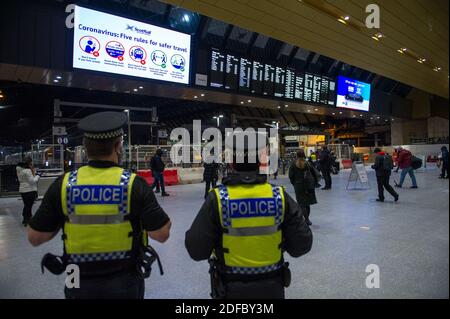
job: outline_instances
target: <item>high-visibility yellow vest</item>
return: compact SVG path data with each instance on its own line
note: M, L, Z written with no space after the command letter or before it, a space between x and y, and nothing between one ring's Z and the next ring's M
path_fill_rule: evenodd
M218 208L223 229L222 242L224 254L225 272L233 274L259 274L274 271L281 268L282 256L282 251L281 247L282 239L281 225L284 219L285 204L283 188L266 183L253 185L220 186L214 190L218 200Z
M63 211L66 218L64 225L64 248L69 263L79 263L112 260L125 260L131 257L133 245L133 229L128 217L130 210L131 191L135 175L118 167L102 168L97 168L89 166L85 166L66 174L62 183L61 198ZM146 245L147 238L145 231L143 237L144 245Z

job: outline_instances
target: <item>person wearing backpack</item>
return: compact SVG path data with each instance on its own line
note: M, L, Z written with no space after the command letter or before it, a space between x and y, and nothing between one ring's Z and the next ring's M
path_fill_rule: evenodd
M414 173L414 169L412 166L412 160L413 156L411 152L405 149L404 150L401 146L397 148L398 156L398 165L400 169L402 169L400 180L399 184L396 185L396 187L401 188L405 179L405 178L408 173L412 181L412 185L411 188L416 189L418 188L416 178Z
M392 187L389 183L391 172L393 168L393 159L389 154L382 152L379 148L375 148L374 153L378 154L375 159L375 162L372 166L376 173L378 190L378 197L377 201L384 202L384 188L394 197L395 202L398 202L399 196Z

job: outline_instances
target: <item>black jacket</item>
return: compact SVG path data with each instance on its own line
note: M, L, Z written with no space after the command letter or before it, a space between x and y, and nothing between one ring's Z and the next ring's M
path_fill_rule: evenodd
M315 189L308 189L306 184L305 177L306 170L310 169L307 165L313 165L306 162L304 169L300 168L297 160L295 163L293 163L289 170L289 178L291 183L294 187L296 198L298 204L307 205L312 205L317 203L316 195L315 193Z
M150 167L153 172L163 172L165 167L165 165L160 156L156 154L156 155L153 156L150 161Z
M384 167L384 159L385 155L383 154L378 153L375 159L375 163L372 166L376 173L376 176L380 177L385 176L390 176L391 172L392 171L385 170Z
M218 178L218 164L214 162L212 163L204 163L204 170L203 177L204 181L208 181L209 182L213 180L217 180Z
M186 232L185 243L186 248L191 258L197 261L209 259L214 249L220 262L223 264L223 250L221 249L222 229L218 209L218 203L215 192L210 192L189 230ZM310 251L312 244L312 233L305 221L302 213L299 211L297 203L284 191L286 211L284 221L282 225L283 243L283 249L289 253L292 257L299 257ZM265 176L254 174L242 174L240 175L232 175L224 179L223 185L256 184L266 183Z
M331 170L332 163L332 159L329 150L323 150L320 152L319 161L320 169L323 170Z

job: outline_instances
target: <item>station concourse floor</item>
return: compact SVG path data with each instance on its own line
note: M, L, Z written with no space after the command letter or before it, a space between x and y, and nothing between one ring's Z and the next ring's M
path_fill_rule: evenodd
M296 260L285 255L286 260L290 262L292 274L292 284L286 291L286 297L295 299L324 298L449 298L449 181L438 179L439 170L431 169L416 173L420 189L410 189L410 178L406 177L404 188L399 190L400 200L396 204L387 193L385 203L376 202L377 192L374 172L368 168L371 190L346 190L349 170L342 171L337 175L333 175L333 190L317 190L318 204L312 207L311 217L314 239L312 251ZM164 244L151 242L161 256L165 272L161 277L155 264L152 275L146 282L146 298L166 298L170 299L195 298L209 298L210 284L207 261L197 262L190 259L184 245L184 236L202 203L204 183L167 187L170 197L156 197L172 220L171 238ZM15 198L0 198L0 298L63 298L64 275L56 276L49 273L41 274L40 261L44 253L62 254L62 245L59 234L50 242L34 249L27 241L26 230L21 224L22 202ZM370 264L378 264L380 272L380 288L368 289L365 284L367 275L366 266ZM286 186L287 191L295 198L293 188L285 176L270 182ZM394 178L398 181L400 175L393 173Z

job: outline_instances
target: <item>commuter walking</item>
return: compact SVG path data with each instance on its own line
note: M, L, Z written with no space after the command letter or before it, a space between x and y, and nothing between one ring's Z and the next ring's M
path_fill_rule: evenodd
M40 176L36 174L36 171L33 164L31 157L26 156L23 161L17 165L16 170L18 180L20 184L19 189L20 194L22 198L24 206L23 208L22 215L23 218L22 223L25 226L27 226L32 216L32 207L34 203L38 196L37 189L37 184L39 180Z
M165 165L162 159L162 155L163 153L161 149L157 149L155 155L151 158L150 165L150 166L154 180L154 181L151 187L154 190L156 186L156 193L158 193L159 192L158 185L160 185L161 191L161 195L164 196L169 196L169 195L165 190L164 179L164 175Z
M389 183L391 172L393 168L393 161L392 157L388 154L384 152L382 152L379 148L375 148L374 153L376 153L375 163L372 166L376 173L377 182L378 190L378 197L377 201L382 202L385 200L384 193L385 188L394 198L395 202L398 202L399 196L392 187Z
M332 158L330 152L327 147L328 146L324 145L321 152L320 151L319 162L319 166L323 176L325 182L325 186L321 189L326 190L327 190L331 189L332 185L331 170L332 162Z
M217 184L218 177L218 173L219 165L214 161L211 163L204 163L204 168L203 179L205 183L205 191L204 198L206 198L211 188L215 188Z
M215 299L260 299L264 298L283 299L285 295L284 289L290 285L290 272L288 263L284 262L283 254L286 250L292 257L300 257L308 252L312 245L312 233L296 203L282 187L268 184L266 174L261 174L259 161L251 159L260 149L254 149L233 143L233 157L232 172L223 180L223 184L209 193L206 199L186 235L185 242L186 248L191 258L197 261L210 260L211 296ZM237 140L240 133L235 133L231 138ZM235 158L243 159L243 162Z
M397 148L398 156L398 165L399 169L402 169L399 183L395 186L399 188L402 188L406 176L408 173L412 181L412 185L411 188L416 189L418 188L416 179L412 165L412 154L409 150L403 149L401 146Z
M317 185L320 177L316 175L318 172L307 160L304 150L299 150L297 153L297 160L292 165L289 170L289 178L291 183L294 187L297 202L303 214L308 225L312 225L309 217L311 209L310 206L316 204L317 202L315 191Z
M442 179L446 178L447 180L449 177L449 152L446 146L442 146L441 149L441 173L440 178Z
M101 112L89 116L79 121L78 128L84 132L83 143L89 159L88 164L59 178L49 187L37 212L30 222L28 229L28 239L33 246L38 246L51 240L62 229L62 237L64 252L61 257L46 253L41 264L55 275L63 274L70 263L79 266L79 287L65 287L65 295L67 299L143 299L145 290L144 279L150 276L153 260L160 260L157 254L148 244L148 237L162 243L168 239L171 225L170 219L159 205L152 191L144 179L122 168L118 164L123 152L123 127L128 120L123 112Z

